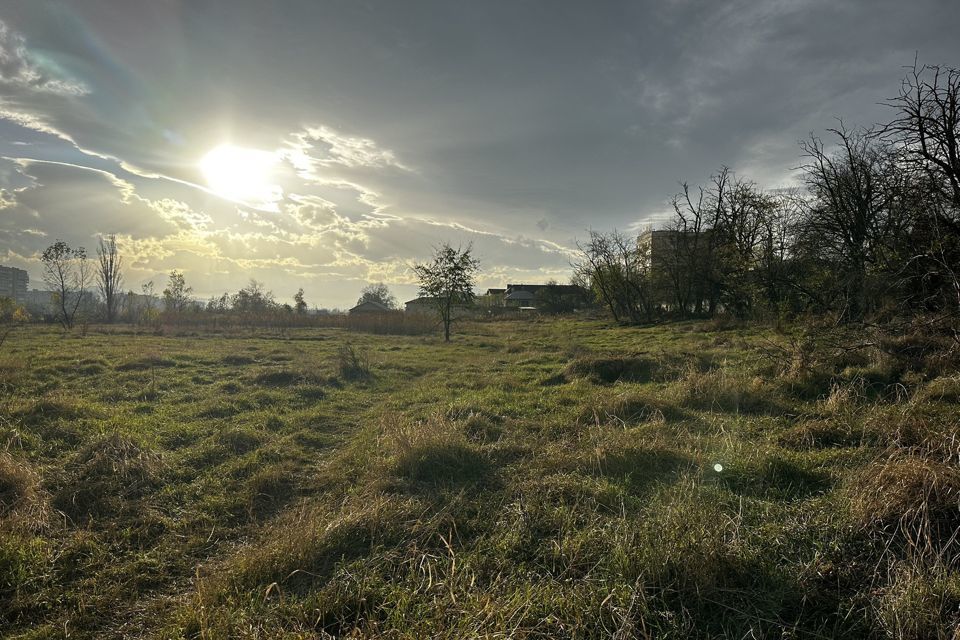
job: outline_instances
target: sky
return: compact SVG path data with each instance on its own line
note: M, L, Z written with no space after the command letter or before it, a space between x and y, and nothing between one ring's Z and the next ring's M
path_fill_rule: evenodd
M481 262L480 288L569 279L576 244L590 229L636 231L663 220L680 182L703 183L723 165L769 189L795 185L800 140L837 124L860 126L892 118L883 102L896 95L907 64L919 62L960 67L960 3L955 0L661 0L655 1L477 0L154 0L150 2L6 0L0 6L0 264L28 269L34 288L41 288L39 254L57 239L94 251L99 235L115 234L126 263L126 288L138 290L149 280L161 291L171 270L181 270L199 299L235 291L254 278L285 302L302 286L310 306L349 308L367 283L386 282L403 301L418 290L410 268L443 242L472 247Z

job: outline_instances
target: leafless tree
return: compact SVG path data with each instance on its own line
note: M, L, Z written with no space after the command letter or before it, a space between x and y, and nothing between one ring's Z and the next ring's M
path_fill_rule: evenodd
M902 82L900 94L888 104L898 111L898 117L881 130L882 137L902 145L911 161L923 170L951 204L950 213L945 222L953 227L954 232L960 231L960 69L937 66L918 66L916 61Z
M892 153L866 131L852 131L844 128L841 122L840 127L828 130L837 137L838 149L831 151L820 138L814 136L800 144L806 160L802 167L811 196L804 225L806 232L814 236L821 252L833 258L838 268L842 270L842 284L844 291L844 306L839 317L844 321L861 321L867 309L867 276L870 269L881 264L885 257L884 252L903 217L896 214L902 176Z
M635 238L630 238L616 231L607 234L591 231L587 243L577 243L581 258L574 266L574 283L592 291L608 309L616 322L638 322L650 320L654 309L649 272L649 258L644 247L638 245Z
M899 95L887 104L898 112L896 118L880 130L880 136L901 151L904 166L910 170L916 209L902 272L908 303L935 308L945 306L960 310L960 277L957 266L960 262L960 69L930 65L919 66L915 61L902 82Z
M720 238L714 231L721 223L724 214L725 200L733 173L724 166L712 179L708 188L699 187L694 195L688 183L681 183L682 191L672 199L674 215L666 230L672 231L669 247L672 255L664 264L665 272L671 286L676 310L682 315L692 312L698 314L715 312L720 299L721 283L717 269L716 253Z
M123 280L122 268L123 261L117 250L116 239L115 235L111 234L106 239L100 237L97 251L98 259L98 267L96 275L98 288L105 304L105 318L108 323L112 323L115 319L118 309L118 295L122 292Z
M42 279L53 292L54 300L57 307L56 318L66 330L72 328L90 282L91 271L84 247L72 248L64 241L58 239L54 244L48 247L40 257L43 266Z

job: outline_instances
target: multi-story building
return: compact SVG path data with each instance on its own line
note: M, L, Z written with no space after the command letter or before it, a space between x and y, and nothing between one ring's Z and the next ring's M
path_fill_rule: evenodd
M27 295L29 280L28 273L24 270L12 267L0 266L0 297L4 297L11 298L18 302L24 302Z

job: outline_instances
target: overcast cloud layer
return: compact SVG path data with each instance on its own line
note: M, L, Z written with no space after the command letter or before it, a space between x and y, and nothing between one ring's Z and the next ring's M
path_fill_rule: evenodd
M98 234L116 233L128 264L128 288L153 279L161 289L169 269L182 269L200 297L237 289L255 277L286 301L301 286L312 305L349 307L366 281L386 281L404 298L416 293L408 267L442 241L473 243L483 264L482 286L568 278L571 249L588 228L638 228L657 220L680 180L701 182L723 163L770 188L789 185L798 161L797 140L835 124L861 125L890 118L881 102L894 95L915 54L922 63L960 66L960 3L955 0L844 0L585 2L513 0L499 2L363 0L263 2L256 0L126 2L9 0L0 7L0 263L29 269L34 287L40 286L37 255L57 238L93 249ZM259 202L239 205L211 193L197 165L208 150L225 143L273 152L281 159L273 177L280 190Z

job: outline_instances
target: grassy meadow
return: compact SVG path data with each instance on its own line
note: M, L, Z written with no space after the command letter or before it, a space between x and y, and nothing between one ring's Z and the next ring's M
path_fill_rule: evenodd
M691 322L637 329L582 318L460 324L450 345L437 336L372 335L333 328L143 333L119 326L65 334L48 327L24 327L11 334L0 353L0 637L9 638L675 638L953 638L960 619L960 438L960 377L955 349L939 337L888 337Z

